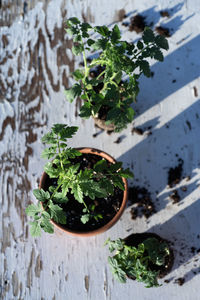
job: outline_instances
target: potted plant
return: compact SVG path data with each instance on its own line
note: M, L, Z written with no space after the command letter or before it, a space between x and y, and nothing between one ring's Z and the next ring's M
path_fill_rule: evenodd
M126 282L127 277L134 280L136 279L137 281L142 282L148 287L156 287L160 286L158 283L158 278L162 278L171 270L173 263L173 254L172 250L169 246L169 243L156 234L152 233L142 233L138 234L133 234L124 239L118 239L113 241L109 239L105 242L109 247L110 252L115 252L114 257L108 257L108 261L113 275L119 282L124 283Z
M74 44L72 48L73 55L78 55L82 54L83 60L83 68L77 69L72 73L73 77L76 81L74 85L66 90L67 99L72 103L78 96L82 99L83 103L80 109L80 116L86 119L92 116L99 127L108 130L114 130L118 132L127 127L127 124L133 120L134 115L134 111L131 105L136 99L139 89L138 78L143 74L148 77L151 77L150 67L147 58L152 58L161 61L164 59L161 49L168 50L168 42L163 36L155 35L150 28L145 28L142 39L135 44L122 40L120 30L116 24L111 31L107 26L97 26L93 27L87 23L82 23L75 17L67 20L67 33L73 37ZM97 51L97 55L90 56L94 51ZM86 51L90 57L87 60Z
M72 127L62 124L55 124L49 133L45 134L42 139L43 143L49 144L48 148L44 149L41 157L49 159L44 168L44 172L40 180L39 189L36 189L32 192L38 201L37 205L31 204L26 209L27 215L33 217L33 221L30 223L31 227L30 231L32 236L40 236L42 228L45 232L54 233L54 225L71 234L84 236L98 234L110 228L120 217L125 207L127 199L127 183L126 179L133 176L129 169L122 169L122 162L117 162L105 152L90 148L81 148L75 149L67 146L67 139L71 138L76 132L79 127Z

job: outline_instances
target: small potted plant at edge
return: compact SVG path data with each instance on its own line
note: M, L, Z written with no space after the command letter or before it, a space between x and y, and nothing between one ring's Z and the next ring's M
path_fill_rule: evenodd
M54 225L62 229L66 232L75 235L84 236L97 234L103 232L111 227L120 217L125 207L127 199L127 178L134 177L129 169L122 169L122 162L116 162L111 156L104 152L93 148L78 148L76 149L68 147L67 140L75 134L78 128L73 126L72 127L62 124L55 124L49 133L45 134L42 139L42 142L51 145L47 148L43 150L42 157L51 160L45 165L43 174L40 181L39 188L33 191L34 195L38 201L38 205L30 204L26 209L27 215L33 217L33 221L30 223L31 227L30 231L32 236L41 236L41 229L49 233L54 233Z
M124 239L110 240L110 237L105 243L105 245L108 245L111 253L116 252L112 257L108 256L108 261L113 275L119 282L124 283L126 282L127 278L135 280L139 282L143 282L148 288L152 287L156 287L160 286L158 282L158 278L162 278L169 273L172 267L174 258L172 249L169 246L169 242L163 239L157 234L146 232L148 233L141 233L133 234Z
M164 59L161 49L169 50L168 42L165 37L156 34L149 28L145 28L142 39L135 44L122 40L120 30L116 24L111 31L107 26L97 26L93 27L87 23L82 23L74 17L67 20L67 33L73 37L74 44L72 48L73 55L78 55L82 54L84 67L76 70L72 73L73 77L76 81L74 85L66 90L67 99L72 102L79 96L83 101L80 111L80 116L86 119L92 116L97 126L104 129L118 132L127 127L128 123L132 122L134 115L134 111L131 105L134 102L139 91L139 84L138 80L142 73L149 78L151 76L150 67L147 58L152 58L159 61L163 61ZM86 52L91 54L97 50L97 56L90 57L86 58Z

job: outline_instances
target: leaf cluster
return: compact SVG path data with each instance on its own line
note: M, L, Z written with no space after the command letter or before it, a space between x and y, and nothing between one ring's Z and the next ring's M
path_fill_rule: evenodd
M136 247L126 245L124 240L118 239L113 241L109 239L104 243L109 246L110 252L115 252L114 256L108 258L108 262L110 266L113 275L120 283L125 283L127 276L130 277L135 278L137 281L142 282L147 286L144 287L158 287L159 285L157 279L159 271L152 270L152 264L159 266L164 265L166 256L170 255L169 254L169 248L166 242L161 242L155 238L148 238L141 243Z
M48 144L48 148L45 148L42 153L42 157L50 160L45 165L44 170L48 175L51 178L55 179L56 185L49 186L48 191L41 189L35 189L33 192L39 204L37 205L32 204L27 207L26 211L27 215L31 216L34 220L31 224L31 234L38 237L41 233L41 227L45 232L53 233L53 227L49 220L52 219L57 223L66 224L66 213L62 210L62 205L68 202L69 194L72 194L75 200L79 202L83 207L81 220L84 224L92 218L96 220L104 217L100 214L95 212L95 205L87 205L84 198L88 197L93 200L96 198L103 198L114 194L114 187L117 187L124 191L124 185L122 177L129 178L133 176L129 169L122 169L122 163L118 162L114 164L110 164L104 159L100 160L94 165L93 169L87 169L82 170L79 163L74 162L75 157L83 155L77 150L67 146L67 139L72 137L76 132L79 127L72 127L62 124L55 124L49 133L45 134L42 139L43 143Z
M168 50L168 42L163 36L157 35L149 28L145 28L142 38L135 45L121 39L121 32L116 24L111 31L107 26L97 26L93 27L87 23L82 23L76 18L71 18L67 20L67 27L66 31L73 39L74 44L72 51L74 55L78 55L82 54L84 63L84 68L75 70L72 75L77 82L70 88L66 90L66 97L71 102L80 97L84 102L80 110L80 116L86 119L92 116L98 116L99 109L105 105L109 107L109 112L107 116L107 123L113 123L115 126L115 131L120 131L124 128L133 120L134 112L131 105L135 100L139 90L138 80L141 74L150 77L151 75L149 63L146 58L152 58L162 62L164 58L161 49ZM86 57L86 49L90 53L97 51L99 56L93 59L88 65ZM95 68L101 66L102 72L95 78L90 78L90 72ZM126 80L122 79L126 76Z

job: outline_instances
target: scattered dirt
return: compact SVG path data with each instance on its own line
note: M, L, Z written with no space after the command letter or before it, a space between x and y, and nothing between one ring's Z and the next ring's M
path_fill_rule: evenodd
M122 142L122 140L126 137L122 135L123 136L118 137L116 141L113 142L117 144L118 144Z
M131 133L134 134L135 133L139 135L143 135L144 132L141 128L135 127L133 129L132 127Z
M124 9L120 9L118 12L118 21L122 21L126 16L126 13Z
M185 282L185 278L181 278L181 277L177 279L173 282L176 283L180 286L182 286Z
M129 206L134 204L134 205L131 209L130 213L133 220L137 218L137 217L141 218L144 215L147 219L151 216L156 212L155 207L152 201L150 193L146 188L137 186L135 186L129 188L129 198L128 202Z
M168 11L160 11L160 15L163 17L168 17L169 19L170 16Z
M181 187L181 190L184 192L188 191L187 190L187 188L188 187L185 186Z
M174 200L173 201L172 203L174 204L179 202L181 200L180 195L179 195L177 190L174 190L172 194L170 195L170 199Z
M179 183L182 178L183 166L184 161L183 161L180 157L178 161L179 163L176 167L172 168L169 169L168 176L168 183L169 187L173 187L175 185Z
M143 32L146 25L145 21L145 17L144 17L140 15L136 15L136 16L131 17L129 27L129 31L135 31L137 33Z
M190 131L192 129L191 124L187 119L186 122L186 123Z
M156 30L158 34L162 35L168 38L169 37L171 36L169 32L169 29L167 28L165 28L161 26L158 26L154 29Z
M176 81L176 79L172 80L172 83L175 83Z
M193 88L195 98L196 97L198 97L198 91L195 85Z

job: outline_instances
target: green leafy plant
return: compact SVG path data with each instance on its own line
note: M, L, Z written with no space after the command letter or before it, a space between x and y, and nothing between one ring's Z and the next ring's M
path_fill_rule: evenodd
M83 101L80 111L80 116L86 119L92 116L96 118L102 108L107 109L107 113L106 124L115 124L115 131L119 132L124 128L133 120L134 115L134 111L130 104L135 100L139 90L139 85L138 80L141 74L151 77L150 67L147 58L152 58L162 62L164 59L161 49L168 50L168 41L162 36L158 35L154 35L153 31L149 28L145 28L142 38L135 45L121 39L121 32L116 24L111 31L107 26L97 26L93 27L87 23L82 23L76 18L71 18L67 20L67 33L73 37L74 44L72 50L74 55L82 55L83 58L84 68L75 70L72 74L74 79L77 81L72 87L66 90L67 99L72 102L79 96ZM86 50L90 53L97 51L99 55L88 62L86 56ZM90 73L95 69L100 68L100 74L91 79Z
M33 217L34 221L30 223L32 236L37 236L41 235L41 227L45 232L54 233L53 224L49 221L52 219L57 223L66 224L66 214L61 205L68 202L68 197L71 193L76 201L77 201L83 206L81 220L83 224L87 223L92 217L96 220L103 217L102 215L95 212L95 205L92 204L88 206L84 200L85 195L94 201L96 197L103 198L114 194L114 187L117 187L123 190L125 189L122 177L129 178L133 176L129 169L123 169L121 161L114 164L110 164L104 159L99 160L91 169L87 168L83 170L80 167L80 163L75 163L74 160L77 157L82 155L82 153L75 149L67 146L67 139L71 138L76 132L79 127L72 127L62 124L55 124L49 133L45 134L42 139L42 142L49 145L42 153L42 157L51 160L44 166L44 171L48 174L49 178L55 179L56 184L49 186L48 190L46 191L42 189L36 189L32 192L38 201L38 205L31 204L26 209L27 215Z
M157 239L153 237L154 238L148 238L146 239L136 247L126 245L124 240L120 239L113 241L109 239L105 242L106 246L108 244L110 252L116 251L114 257L108 257L108 260L113 276L120 282L125 284L127 276L136 279L137 281L145 283L147 287L158 287L159 285L157 279L159 272L152 269L152 264L158 266L163 266L165 263L165 258L170 254L168 245L165 241L161 242Z

